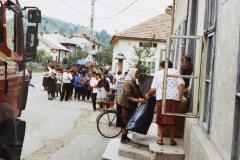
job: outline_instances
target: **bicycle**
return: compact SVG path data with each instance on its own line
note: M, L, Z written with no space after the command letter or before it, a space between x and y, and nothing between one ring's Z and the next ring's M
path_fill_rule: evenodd
M115 109L109 109L105 110L101 113L99 115L96 120L97 122L97 127L98 131L103 137L108 138L114 138L120 135L122 131L121 128L116 126L117 116L117 110ZM116 100L115 98L116 103L118 102L119 98L123 91L123 85L125 81L119 81L117 84Z
M120 135L121 133L121 128L117 127L116 126L117 115L117 111L113 109L109 110L106 110L101 113L100 114L97 118L97 127L98 131L103 137L108 138L114 138Z

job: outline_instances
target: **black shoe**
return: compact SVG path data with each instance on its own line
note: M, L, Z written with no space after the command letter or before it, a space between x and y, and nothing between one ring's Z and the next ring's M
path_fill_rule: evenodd
M131 139L126 136L128 135L122 135L121 140L122 145L123 144L127 144L127 143L131 142Z
M123 144L126 144L131 142L131 139L127 137L127 138L122 139L124 138L122 138L120 142Z

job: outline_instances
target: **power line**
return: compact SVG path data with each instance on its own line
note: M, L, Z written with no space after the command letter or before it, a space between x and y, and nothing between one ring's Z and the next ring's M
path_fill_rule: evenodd
M89 19L89 16L86 15L81 12L80 13L78 9L77 11L77 9L73 7L68 3L64 0L59 1L63 3L70 8L81 16L87 19Z
M111 16L107 17L95 17L98 19L111 19L119 15L124 12L129 8L134 5L137 1L138 1L140 0L136 0L134 1L121 10L119 11L115 14Z

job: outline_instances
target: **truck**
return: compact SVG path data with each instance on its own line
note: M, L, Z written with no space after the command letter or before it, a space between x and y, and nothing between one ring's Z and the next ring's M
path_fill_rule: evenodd
M26 66L26 62L31 61L36 57L36 53L38 42L38 24L41 23L41 11L36 7L29 6L25 7L21 7L18 0L0 0L0 160L20 160L24 139L26 126L26 122L21 119L21 112L25 109L27 100L29 80L27 77Z

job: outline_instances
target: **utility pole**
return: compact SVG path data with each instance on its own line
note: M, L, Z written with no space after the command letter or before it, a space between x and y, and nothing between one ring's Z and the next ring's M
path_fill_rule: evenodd
M95 1L97 0L91 0L91 10L90 25L90 44L91 44L89 53L87 58L86 59L87 62L91 62L92 64L94 62L93 55L93 47L94 43L93 32L94 23L95 7Z

